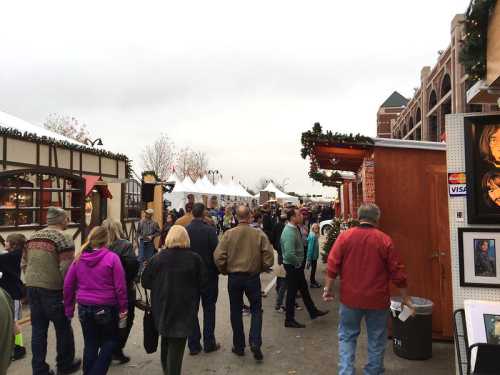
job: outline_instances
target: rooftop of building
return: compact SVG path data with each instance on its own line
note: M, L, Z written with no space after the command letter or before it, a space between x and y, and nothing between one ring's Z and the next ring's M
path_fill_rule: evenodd
M383 108L391 108L402 107L406 106L409 101L410 100L406 98L398 92L394 91L384 102L381 106Z

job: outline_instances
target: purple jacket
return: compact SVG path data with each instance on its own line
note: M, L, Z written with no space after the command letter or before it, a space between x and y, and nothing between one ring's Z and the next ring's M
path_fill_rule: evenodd
M64 297L65 313L67 317L72 318L74 314L75 298L76 293L76 300L79 304L119 306L121 312L127 312L127 291L124 272L119 256L104 247L89 252L85 251L81 254L80 259L73 262L67 273L64 283Z

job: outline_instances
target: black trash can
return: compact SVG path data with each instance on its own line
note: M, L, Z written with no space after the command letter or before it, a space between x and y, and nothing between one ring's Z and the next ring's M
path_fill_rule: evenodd
M392 323L393 347L394 353L399 357L411 360L426 360L432 358L432 316L433 302L427 299L416 297L411 297L416 310L416 316L410 316L404 323L398 318L401 311L401 303L402 299L399 297L391 297L391 303Z

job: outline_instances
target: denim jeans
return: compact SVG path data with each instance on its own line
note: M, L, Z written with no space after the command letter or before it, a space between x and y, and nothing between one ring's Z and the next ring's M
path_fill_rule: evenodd
M79 319L81 324L84 340L83 371L83 375L106 375L112 359L112 353L119 344L118 319L118 308L113 306L82 305L80 304L78 310Z
M262 307L261 284L259 273L253 275L242 273L234 273L228 275L228 288L230 303L230 318L233 331L233 347L238 350L245 349L245 338L242 313L243 305L243 295L246 295L250 303L251 321L249 339L249 343L252 348L260 348L262 344L262 322L263 316Z
M318 310L311 298L304 272L304 267L297 268L291 265L285 264L284 265L287 274L286 277L287 286L288 286L286 302L286 321L291 322L295 320L295 307L297 291L300 291L304 304L310 316L312 317L316 314Z
M278 277L276 281L276 289L277 293L276 304L276 308L284 307L283 306L284 298L286 293L287 287L287 285L286 278Z
M216 343L215 335L214 334L216 322L216 305L218 297L218 283L219 281L217 275L209 280L201 292L201 302L203 310L203 344L205 351L215 347ZM195 326L193 334L188 339L188 345L191 352L201 351L200 339L201 341L201 331L198 319L195 319ZM199 311L199 300L197 309Z
M355 374L355 359L357 339L360 333L360 328L363 317L365 318L368 340L368 362L364 369L364 375L379 375L384 373L384 354L387 341L387 331L388 309L376 310L352 309L342 304L340 306L339 329L339 375L351 375Z
M47 338L49 323L53 322L56 332L57 352L56 361L58 370L64 371L72 365L75 358L75 348L73 331L71 326L71 322L65 315L63 301L63 290L50 290L42 288L28 287L27 292L30 306L31 314L32 340L31 338L32 352L32 365L33 375L47 375L50 369L46 362L47 348Z
M138 260L140 264L140 269L139 273L143 273L142 272L144 268L144 263L154 256L156 250L153 242L147 241L145 241L141 239L139 242L139 249Z

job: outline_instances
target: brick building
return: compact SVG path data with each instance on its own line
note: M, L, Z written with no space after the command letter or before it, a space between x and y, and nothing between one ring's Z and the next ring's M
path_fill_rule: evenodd
M438 142L445 140L445 116L451 113L488 112L498 110L497 105L485 104L467 104L466 94L471 85L463 67L459 62L460 45L463 35L463 25L464 15L456 15L451 24L451 42L447 49L439 52L439 57L436 65L432 68L428 66L423 67L421 71L421 85L415 92L414 96L406 104L404 108L391 123L391 138L413 140L420 140ZM378 125L378 137L387 137L387 129ZM379 113L384 108L380 107Z
M398 92L394 91L386 100L379 109L377 113L377 136L381 138L391 138L391 126L405 108L409 100L402 95Z

